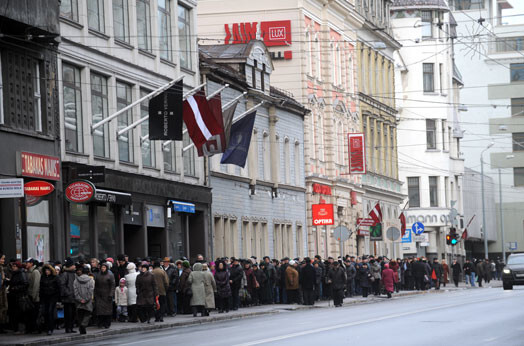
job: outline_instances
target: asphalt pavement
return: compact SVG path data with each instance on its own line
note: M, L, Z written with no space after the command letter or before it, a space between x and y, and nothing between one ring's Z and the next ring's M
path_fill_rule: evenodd
M439 294L425 294L384 299L368 304L357 304L338 308L334 307L292 311L282 310L275 314L190 326L148 332L130 333L100 340L94 340L83 343L76 341L75 345L231 345L238 346L261 345L385 345L389 346L430 345L524 345L524 287L516 287L511 291L505 291L498 287L446 291Z

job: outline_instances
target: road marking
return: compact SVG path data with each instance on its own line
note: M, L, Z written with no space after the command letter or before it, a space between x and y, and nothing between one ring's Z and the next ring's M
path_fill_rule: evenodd
M370 319L347 323L326 327L283 335L254 341L235 345L236 346L250 346L279 341L321 332L329 331L337 329L371 323L405 316L448 308L475 303L495 300L513 298L511 297L503 297L499 298L480 299L462 303L456 303L438 306L438 307L429 308L412 311L380 317Z

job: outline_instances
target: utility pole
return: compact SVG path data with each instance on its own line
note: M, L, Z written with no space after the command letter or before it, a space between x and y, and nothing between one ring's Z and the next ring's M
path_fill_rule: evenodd
M500 219L501 235L502 249L503 263L506 263L505 242L504 219L503 221L502 197L502 189L501 174L501 170L499 167L498 171L499 179L499 205Z
M481 153L481 185L482 203L482 207L483 225L482 225L484 240L485 255L485 259L487 259L489 255L488 250L487 228L486 225L485 204L485 199L484 172L484 168L483 153L494 145L494 142L491 142Z

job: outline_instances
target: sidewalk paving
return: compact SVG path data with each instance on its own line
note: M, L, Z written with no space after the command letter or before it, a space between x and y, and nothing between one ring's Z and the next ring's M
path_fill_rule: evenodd
M64 329L56 331L50 337L45 334L20 335L8 334L0 334L0 345L21 345L25 346L48 345L63 343L74 343L82 341L87 341L132 332L149 331L222 321L279 313L289 311L334 307L332 301L321 301L312 306L281 304L266 305L246 308L242 308L238 310L220 314L216 311L212 311L208 317L194 317L191 315L178 315L175 317L168 317L164 318L164 322L152 322L151 324L135 323L127 323L113 322L110 329L106 329L94 327L88 327L86 335L81 335L77 333L69 334L65 334ZM447 287L443 287L439 290L419 291L403 291L393 294L393 299L401 297L407 297L420 294L441 293L460 290L474 289L461 282L458 288L448 284ZM344 306L356 304L376 303L387 300L385 296L374 296L372 295L367 298L360 297L344 298ZM501 281L493 281L489 284L485 284L485 287L502 287Z

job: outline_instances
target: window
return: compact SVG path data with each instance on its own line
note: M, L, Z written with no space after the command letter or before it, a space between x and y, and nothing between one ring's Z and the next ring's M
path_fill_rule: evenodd
M321 44L317 34L316 39L315 37L316 47L316 76L318 80L321 80L322 76L321 71Z
M319 137L317 141L318 147L318 156L319 160L323 161L324 159L324 124L322 115L323 111L318 113L318 117L317 126L318 126L317 133Z
M440 93L443 94L444 92L444 76L443 65L441 62L439 65L439 85Z
M33 107L34 105L35 127L35 132L42 132L42 107L41 98L42 100L40 89L41 91L40 66L39 61L35 60L33 65L34 71L34 76L33 80L34 100Z
M445 202L444 200L445 207L449 207L449 190L448 192L449 186L449 177L445 177L444 180L444 184Z
M271 181L271 168L270 163L271 165L270 144L269 135L266 131L263 134L263 149L262 147L263 155L263 168L264 174L263 179L267 181Z
M251 73L252 81L251 86L256 89L256 83L257 77L256 79L257 65L257 60L254 60L254 64L251 68Z
M129 162L133 162L133 130L129 130L118 137L119 157L120 161ZM132 102L131 91L131 86L118 81L116 85L117 97L117 110L120 110L124 108ZM133 122L132 111L128 110L117 118L118 132L128 126Z
M469 10L480 9L484 9L484 0L454 0L454 4L455 10Z
M68 203L69 207L70 223L69 227L70 231L69 234L70 246L70 255L75 257L81 255L81 254L87 257L92 254L91 250L90 223L89 210L90 204Z
M337 69L336 54L336 50L334 45L333 42L330 45L330 54L331 74L331 80L333 85L336 85L337 83L337 74L336 67Z
M285 138L284 143L284 181L286 184L290 184L291 180L291 167L290 146L290 142L288 138Z
M514 185L517 186L524 186L524 167L518 167L513 169L514 177Z
M524 81L524 63L518 63L516 64L510 64L511 82Z
M512 98L511 101L511 110L512 116L524 116L524 98Z
M438 177L430 176L429 178L429 182L430 206L433 207L438 207Z
M95 124L99 122L108 116L108 103L107 80L105 77L97 74L91 74L91 93L92 115L92 123ZM109 127L107 123L96 129L93 134L94 155L101 157L109 157Z
M423 63L423 84L424 92L434 92L434 64L432 63Z
M88 22L88 28L104 33L105 32L104 15L104 0L87 0Z
M163 155L164 169L165 171L176 172L176 160L174 159L175 149L175 144L176 143L172 142L167 145L163 147Z
M384 124L383 135L383 139L382 148L384 162L382 163L384 166L384 174L387 175L389 174L388 167L389 169L389 160L390 162L392 156L388 155L388 149L387 151L388 145L388 133L386 124Z
M352 93L353 91L354 79L353 81L354 76L353 69L354 68L353 63L352 57L349 57L348 64L348 70L347 77L348 75L347 87L346 85L347 92Z
M369 161L371 164L371 171L375 173L375 120L372 118L370 118L369 130L370 132L370 142L368 150L369 154Z
M180 62L180 67L190 69L192 68L191 59L191 53L192 47L191 43L190 16L190 10L185 7L178 5L178 30L179 40Z
M195 149L193 145L192 147L187 150L182 152L183 159L184 165L184 175L189 176L196 176L196 171L195 164L196 166L195 157ZM186 131L183 136L183 148L185 148L191 144L192 143L188 132ZM186 128L184 124L184 126L184 131Z
M342 84L342 67L341 50L339 46L337 44L336 52L336 56L337 62L336 60L337 79L336 84L339 86L343 85Z
M316 138L317 134L316 123L316 116L313 112L309 112L309 116L311 120L310 129L310 154L311 158L315 159L316 157L316 145L317 143Z
M300 145L298 141L296 141L294 147L294 182L296 186L300 186L301 184L301 178L300 171L301 173L301 168L300 157L301 159L300 150Z
M409 203L409 207L420 207L420 200L419 177L409 177L407 178L408 182L408 191Z
M136 7L137 5L137 22L138 44L138 48L147 51L151 51L151 26L150 17L151 19L150 10L150 4L149 0L137 0Z
M151 141L149 138L141 142L142 165L148 167L155 167L155 141ZM147 100L141 103L140 108L141 118L145 117L150 113L148 107L149 101ZM141 124L141 137L148 136L149 134L149 121L147 120ZM140 96L141 98L147 95L149 92L144 90L140 90Z
M436 149L436 120L432 119L426 119L426 127L427 145L427 149Z
M117 40L123 41L129 43L129 17L128 0L113 0L113 15L114 35Z
M306 31L306 35L305 36L307 47L307 51L305 52L306 66L308 75L312 76L312 47L311 36L309 32L310 31Z
M62 0L60 6L60 15L63 17L73 21L78 22L78 0Z
M302 227L301 225L297 225L296 228L296 242L297 252L297 256L301 258L304 256L304 251L303 232Z
M81 94L81 90L80 69L74 66L66 64L62 64L63 95L63 105L65 129L65 147L66 151L83 152L83 124Z
M448 127L447 126L447 121L444 119L442 119L441 122L441 127L442 133L441 131L442 137L442 149L445 151L449 150L447 140L448 137L446 132Z
M158 0L158 28L159 44L160 58L171 61L172 60L171 41L171 35L170 4L170 0Z
M524 36L519 36L521 37L510 37L496 38L496 51L499 52L516 51L520 51L524 50Z
M513 151L524 151L524 133L512 133L512 139L513 147Z
M433 37L433 33L432 28L433 30L432 19L432 11L421 11L421 13L422 19L421 17L422 25L421 23L422 29L422 37L425 38L429 38Z

